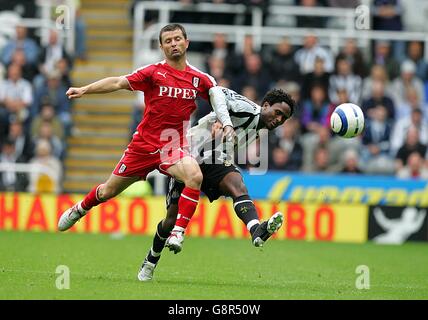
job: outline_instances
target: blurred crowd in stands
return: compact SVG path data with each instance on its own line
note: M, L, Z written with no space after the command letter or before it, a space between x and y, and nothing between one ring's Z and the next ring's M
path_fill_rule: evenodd
M78 17L76 21L76 53L72 56L65 50L65 46L60 36L60 31L55 29L50 30L48 43L44 46L40 45L40 38L34 35L34 31L18 23L15 28L15 34L0 49L0 164L29 163L39 165L43 171L29 174L0 170L0 191L25 191L46 190L57 192L61 190L63 171L63 162L66 152L66 138L71 134L72 126L72 105L65 93L72 83L70 76L70 72L76 59L86 59L86 54L84 22ZM15 10L21 3L25 13L21 17L35 18L38 14L33 1L17 1L16 3L6 2L1 2L0 10Z
M274 87L282 88L297 101L296 115L283 126L269 133L269 170L316 172L340 172L352 174L384 174L407 178L428 178L428 111L427 102L428 62L424 58L424 43L416 41L375 41L369 55L362 52L354 39L348 39L337 54L319 43L319 39L313 34L308 34L300 46L294 46L286 36L276 46L263 46L260 51L254 49L252 36L246 36L240 53L228 41L228 35L216 33L210 45L193 43L189 49L204 54L206 71L217 79L218 84L232 89L261 104L265 92ZM56 30L51 30L48 44L42 47L21 24L16 27L16 37L8 41L0 50L0 163L35 163L48 167L55 179L55 190L59 190L63 171L62 161L66 153L66 138L72 131L71 103L64 94L71 83L70 72L76 59L86 59L84 22L78 13L76 28L76 55L69 56ZM329 127L329 118L335 106L349 101L361 106L366 117L365 131L358 139L345 139L333 135ZM372 10L372 30L404 30L402 18L404 2L399 0L374 0ZM266 11L271 2L305 6L324 6L356 8L360 0L305 0L277 1L248 0L244 1L226 0L200 1L180 0L184 5L199 2L228 3L243 3L249 7L258 6ZM171 17L172 22L190 22L232 24L248 24L248 16L237 18L231 15L178 12ZM0 171L0 190L34 190L43 180L21 174ZM328 27L328 19L321 17L296 17L297 27L316 28ZM212 110L205 101L198 101L198 108L194 117L195 122ZM133 130L140 119L145 104L141 96L133 117ZM146 25L156 21L157 16L149 11L146 17ZM257 145L249 151L248 157L255 157L259 149ZM0 0L1 9L11 2ZM138 1L132 1L131 12Z
M307 34L301 46L293 46L288 38L284 37L276 46L262 46L261 51L254 50L252 36L245 36L242 53L229 44L226 34L216 34L211 45L191 44L190 49L205 53L207 72L217 79L218 84L232 89L260 104L265 93L272 87L282 88L293 96L298 105L295 116L284 125L269 134L269 170L319 172L338 172L356 174L378 174L395 175L405 178L428 178L428 111L427 98L428 62L424 58L424 43L416 41L374 41L370 54L365 54L359 48L355 39L348 39L336 55L327 47L320 45L319 40L314 34ZM365 130L358 139L345 139L333 135L330 129L330 115L336 106L347 101L361 106L366 118ZM402 19L404 1L396 0L373 0L372 5L372 30L400 31L405 29ZM177 22L192 22L196 19L204 23L233 23L232 15L201 14L176 12L171 20ZM270 3L306 6L325 6L355 8L361 1L273 0ZM296 27L321 28L328 26L328 18L316 17L296 17ZM266 9L270 1L249 0L245 1L219 0L215 3L245 3L248 7L257 6ZM196 112L195 121L210 112L210 106L201 100ZM256 157L259 146L249 151L249 157ZM148 14L146 23L156 22L156 16ZM208 1L181 0L180 2L188 4Z

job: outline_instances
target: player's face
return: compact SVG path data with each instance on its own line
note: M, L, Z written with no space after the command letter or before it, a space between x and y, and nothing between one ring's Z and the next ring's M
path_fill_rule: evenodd
M161 36L162 42L160 46L164 53L166 58L172 60L178 60L184 56L189 44L189 40L185 39L183 34L180 29L176 29L176 30L164 32Z
M288 119L290 118L291 112L291 108L287 103L283 102L276 103L271 106L266 102L263 108L264 108L262 112L261 116L266 128L269 130L272 130L281 125Z

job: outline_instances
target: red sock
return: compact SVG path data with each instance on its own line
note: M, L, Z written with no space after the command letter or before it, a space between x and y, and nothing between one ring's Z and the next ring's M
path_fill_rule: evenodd
M185 187L182 192L178 202L178 214L175 226L185 229L190 221L195 211L199 200L200 190L194 189L187 187Z
M103 185L104 184L100 184L92 189L86 196L82 202L81 206L82 206L83 209L87 211L91 209L92 207L96 206L104 201L99 200L97 196L97 191L99 187Z

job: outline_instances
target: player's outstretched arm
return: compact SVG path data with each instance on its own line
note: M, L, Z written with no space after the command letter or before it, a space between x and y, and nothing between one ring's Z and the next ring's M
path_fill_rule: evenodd
M231 141L235 138L235 133L233 127L232 121L231 121L227 105L225 96L220 87L214 86L209 91L210 101L213 108L219 120L223 125L224 132L223 134L225 139Z
M75 88L77 87L72 87L67 90L66 94L69 99L79 98L85 94L100 93L107 93L116 91L122 89L129 89L129 84L128 80L124 77L108 77L90 84L86 86Z

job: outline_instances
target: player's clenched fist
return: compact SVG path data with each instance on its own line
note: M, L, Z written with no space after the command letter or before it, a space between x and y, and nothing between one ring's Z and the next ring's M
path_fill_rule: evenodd
M223 141L228 142L235 142L236 136L236 134L233 127L229 125L228 125L224 127L223 128Z
M78 98L80 98L85 92L83 88L76 88L72 87L67 90L66 94L69 99Z

